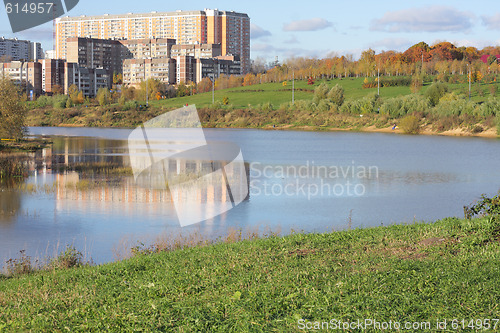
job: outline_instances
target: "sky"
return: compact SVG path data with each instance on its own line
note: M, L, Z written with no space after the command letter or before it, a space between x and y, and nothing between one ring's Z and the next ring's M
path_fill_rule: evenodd
M325 57L329 55L338 55L351 54L356 58L366 49L371 48L378 52L386 50L403 51L422 40L431 45L440 41L449 41L458 46L473 46L478 48L500 45L500 7L492 0L456 1L366 1L362 0L322 1L311 0L307 1L214 1L210 0L200 1L130 0L114 1L80 0L79 4L69 13L69 16L132 13L145 13L153 11L200 10L207 8L225 10L247 13L251 19L251 59L261 57L269 61L274 60L276 55L280 61L293 57ZM52 49L52 22L13 35L5 10L0 12L0 36L38 41L42 42L44 50Z

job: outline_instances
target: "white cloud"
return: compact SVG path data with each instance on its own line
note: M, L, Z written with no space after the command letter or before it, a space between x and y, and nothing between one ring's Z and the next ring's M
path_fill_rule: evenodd
M269 31L265 30L259 26L258 26L254 24L252 22L250 26L251 30L251 39L257 39L263 37L269 36L273 35Z
M283 30L286 31L316 31L325 29L333 26L333 23L322 18L312 18L312 19L293 21L284 25Z
M413 43L415 42L405 38L384 38L384 39L377 41L374 42L369 45L372 48L388 50L400 51L405 50L416 43Z
M401 32L441 32L445 31L452 32L467 32L472 26L473 14L461 11L451 7L441 6L431 6L422 8L413 8L390 12L386 12L383 17L372 21L370 29L374 31Z
M492 41L491 40L487 40L467 39L463 39L461 40L453 41L452 43L457 47L463 47L461 46L470 47L476 47L477 49L481 49L488 46L494 46Z
M495 30L500 30L500 13L498 13L492 16L481 16L482 22L488 29Z

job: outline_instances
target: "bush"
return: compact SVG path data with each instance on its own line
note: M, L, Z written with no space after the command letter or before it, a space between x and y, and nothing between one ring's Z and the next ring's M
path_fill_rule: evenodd
M16 276L20 275L29 274L35 271L35 268L31 261L31 257L27 256L23 249L20 253L20 259L9 259L6 263L6 270L8 276Z
M387 87L406 86L410 86L412 81L411 78L403 77L392 77L394 78L381 77L380 80L380 87ZM378 87L378 83L377 79L370 81L366 78L365 80L362 87L365 88L376 88Z
M500 112L496 117L497 130L497 134L500 135Z
M500 114L500 100L495 98L489 98L486 102L482 103L478 110L478 114L483 117L494 116Z
M428 99L419 95L408 95L404 96L392 98L385 101L380 108L380 113L383 114L388 115L395 118L399 118L413 112L425 114L429 112L430 106Z
M473 115L477 107L477 103L463 99L457 100L442 100L433 110L437 115L441 117L452 116L469 115Z
M480 201L474 205L464 207L464 212L465 218L470 219L476 216L494 216L498 217L500 214L500 191L497 196L490 198L483 194Z
M326 99L329 92L329 89L327 84L326 83L322 83L317 87L315 88L313 100L314 103L318 104L321 100Z
M53 102L51 97L44 95L45 96L40 96L36 101L36 107L41 108L43 108L47 106L52 106L52 104Z
M53 107L58 109L62 109L66 108L67 101L69 97L65 95L56 95L52 97L53 101Z
M378 95L374 94L369 94L371 95L366 96L362 99L349 101L344 103L340 109L340 112L353 115L368 114L372 113L379 108L380 103L380 99Z
M331 100L332 102L338 106L341 106L344 102L344 91L343 87L338 84L333 87L330 90L327 95L327 98Z
M83 257L82 253L78 251L72 246L68 246L65 251L61 253L58 257L51 261L50 267L54 269L66 269L83 265Z
M438 104L440 99L448 92L448 87L446 84L439 82L435 82L429 87L425 93L426 97L428 97L431 104L434 106Z
M325 112L329 111L336 106L328 99L323 99L317 104L316 109L319 111Z
M420 131L420 126L419 121L416 116L410 115L405 117L400 121L399 126L405 134L418 134Z

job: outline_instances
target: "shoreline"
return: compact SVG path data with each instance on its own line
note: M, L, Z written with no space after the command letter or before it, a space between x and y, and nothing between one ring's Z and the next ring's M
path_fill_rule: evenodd
M306 125L299 126L291 125L278 126L274 127L269 125L258 127L243 127L227 126L223 127L215 126L208 126L206 125L202 128L213 129L246 129L269 130L303 131L320 132L353 132L376 133L390 133L404 135L412 135L410 134L406 134L400 129L392 130L392 126L378 128L374 125L356 128L354 127L345 128L333 127L326 127ZM441 132L431 129L430 125L425 126L427 127L422 128L421 132L413 135L460 137L475 137L492 139L496 139L500 138L496 128L490 127L479 133L472 133L465 128L457 128ZM81 128L86 128L87 126L76 124L61 124L58 126L28 126L31 127L42 127ZM111 127L104 126L87 128L116 129L134 129L134 127L111 126Z

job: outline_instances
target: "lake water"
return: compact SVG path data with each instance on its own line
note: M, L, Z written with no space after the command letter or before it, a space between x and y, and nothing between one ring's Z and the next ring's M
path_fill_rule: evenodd
M463 207L477 200L483 192L493 196L500 188L500 140L493 139L342 132L306 132L218 129L205 130L206 139L213 144L233 143L239 146L247 167L247 182L240 186L243 192L247 188L249 195L241 203L224 213L201 223L181 227L176 204L167 188L149 188L129 174L93 172L85 167L109 165L131 167L127 139L131 130L117 129L64 128L29 128L32 135L50 136L54 142L53 148L37 153L30 164L31 174L26 183L39 191L2 187L0 194L0 261L16 257L21 249L33 257L53 256L69 244L84 252L97 263L112 261L130 247L142 242L146 244L158 236L197 233L208 239L226 235L230 229L280 231L285 234L291 231L322 232L353 227L367 227L417 221L431 221L450 216L463 217ZM188 207L195 213L216 212L220 206L228 204L226 187L213 187L184 195L196 200ZM174 164L174 170L197 170L197 163ZM46 185L51 188L41 190Z

